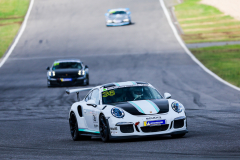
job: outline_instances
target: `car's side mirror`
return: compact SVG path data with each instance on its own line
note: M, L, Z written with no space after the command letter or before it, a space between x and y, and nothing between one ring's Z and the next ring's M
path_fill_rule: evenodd
M171 98L171 94L169 93L164 93L164 98L167 99Z
M50 70L50 67L47 67L46 70Z
M89 100L88 100L86 104L90 106L96 107L97 105L95 101L91 99Z
M127 11L127 14L131 14L130 10L128 13Z
M87 64L86 66L85 64L85 68L88 68Z

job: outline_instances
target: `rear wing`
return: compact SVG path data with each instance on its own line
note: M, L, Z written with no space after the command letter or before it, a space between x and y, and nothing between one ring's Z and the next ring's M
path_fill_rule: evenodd
M71 90L67 89L66 92L67 94L76 93L77 94L77 98L79 102L80 101L79 94L79 92L85 91L89 91L93 89L91 88L81 88L79 89L69 89Z

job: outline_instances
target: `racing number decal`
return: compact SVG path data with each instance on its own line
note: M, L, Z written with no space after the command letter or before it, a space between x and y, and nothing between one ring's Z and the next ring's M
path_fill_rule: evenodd
M102 92L102 96L104 97L113 96L115 95L115 91L113 90L108 91Z

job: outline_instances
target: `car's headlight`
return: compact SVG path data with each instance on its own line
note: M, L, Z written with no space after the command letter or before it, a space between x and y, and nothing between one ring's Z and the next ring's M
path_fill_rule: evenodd
M174 111L178 113L181 113L184 109L183 105L180 103L176 101L172 103L171 106Z
M48 74L50 76L55 76L55 71L51 71L53 72L49 71Z
M107 23L112 23L114 21L110 20L107 20Z
M123 21L125 22L129 22L129 19L124 19Z
M112 108L111 113L114 117L119 118L123 118L125 115L124 111L122 109L116 108Z
M79 70L78 75L85 75L85 71L83 70Z

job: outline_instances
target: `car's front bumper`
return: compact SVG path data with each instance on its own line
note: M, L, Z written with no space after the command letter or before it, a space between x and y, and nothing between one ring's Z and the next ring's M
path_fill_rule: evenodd
M188 133L188 131L186 128L185 130L175 131L174 132L164 133L165 134L161 133L162 134L157 133L149 135L139 135L123 136L112 136L111 133L109 139L112 140L128 139L140 138L147 137L153 137L158 136L171 135L184 134Z
M118 26L129 25L131 23L129 22L124 22L120 23L108 23L105 25L110 26Z
M119 119L116 122L116 118L109 117L108 121L110 132L110 138L113 139L118 139L136 137L148 136L165 135L170 135L187 133L188 132L187 127L187 121L186 117L184 113L181 114L176 116L169 116L168 114L162 115L155 115L156 118L157 117L162 117L157 120L165 120L166 123L162 125L145 126L143 121L152 121L145 118L150 118L155 117L153 116L145 116L129 119L119 121L122 122L129 122L129 125L127 125L131 128L131 132L123 132L123 127L120 125L118 125ZM134 123L139 122L138 126Z
M47 80L48 85L53 86L70 86L81 85L85 82L83 81L87 78L83 77L71 78L73 80L69 81L64 81L60 80L63 78L52 78L48 77Z

